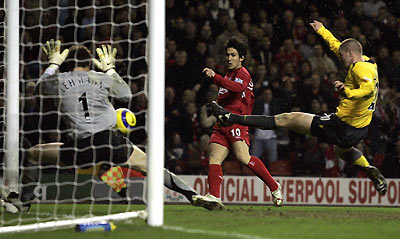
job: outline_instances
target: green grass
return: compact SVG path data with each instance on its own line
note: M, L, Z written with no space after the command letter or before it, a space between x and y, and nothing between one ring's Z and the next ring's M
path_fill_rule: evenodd
M249 206L229 205L225 211L208 211L204 209L187 205L166 205L164 213L164 227L153 228L148 226L143 219L134 219L116 222L117 228L114 232L75 232L73 228L52 231L0 234L0 238L14 239L18 238L41 239L59 238L63 239L74 238L91 239L108 238L112 239L127 238L166 238L243 238L247 239L296 238L360 238L364 239L377 238L399 238L400 232L400 208L356 207L328 207L306 206L287 206L280 208L276 208L269 206ZM109 212L117 213L126 211L127 206L121 205L110 206L106 205L95 205L94 212L98 215L103 215ZM44 220L54 213L54 205L41 205L39 216ZM56 214L61 217L71 214L72 205L58 205ZM75 215L83 215L88 214L89 205L76 205ZM18 215L4 214L1 219L9 221L18 218ZM30 214L23 214L24 219L32 218L34 212L39 211L38 207L33 207ZM127 209L134 210L143 210L145 205L134 205Z

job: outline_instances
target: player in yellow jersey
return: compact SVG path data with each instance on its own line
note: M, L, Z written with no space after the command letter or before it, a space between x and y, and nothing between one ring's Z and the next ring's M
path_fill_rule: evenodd
M321 116L300 112L296 112L284 113L273 116L260 116L238 115L232 113L224 109L214 102L211 105L215 115L224 125L238 124L266 129L287 128L296 132L317 137L319 141L335 145L335 152L342 159L360 168L373 182L378 192L383 196L387 190L387 184L385 179L376 167L370 165L366 159L360 151L354 147L357 144L368 134L368 127L371 121L378 94L379 83L377 69L377 65L369 58L363 55L361 43L354 39L347 39L341 42L334 37L331 32L326 29L321 22L315 21L310 24L317 33L322 36L331 49L340 59L348 70L344 83L339 81L334 82L335 88L341 92L341 99L335 114Z

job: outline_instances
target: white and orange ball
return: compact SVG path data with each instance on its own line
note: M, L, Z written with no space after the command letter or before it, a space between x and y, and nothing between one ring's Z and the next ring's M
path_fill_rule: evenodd
M136 117L134 113L128 109L124 108L120 108L116 110L117 120L116 126L115 127L121 132L125 134L131 132L136 124Z

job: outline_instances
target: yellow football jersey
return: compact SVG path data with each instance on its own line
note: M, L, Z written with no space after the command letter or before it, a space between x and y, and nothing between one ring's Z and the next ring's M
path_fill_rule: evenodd
M337 108L336 115L344 122L356 128L361 128L369 125L371 121L378 95L379 83L377 67L376 63L375 63L366 56L363 56L364 62L356 62L349 67L347 75L345 79L345 87L344 96L341 97L339 105ZM327 43L332 51L339 57L339 53L340 41L335 38L330 31L323 27L321 27L318 32L324 39Z

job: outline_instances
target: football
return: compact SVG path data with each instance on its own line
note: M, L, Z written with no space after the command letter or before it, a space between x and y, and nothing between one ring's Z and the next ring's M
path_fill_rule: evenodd
M120 108L116 110L117 120L116 126L115 127L121 132L125 134L131 132L136 124L136 117L134 113L128 109L124 108Z

